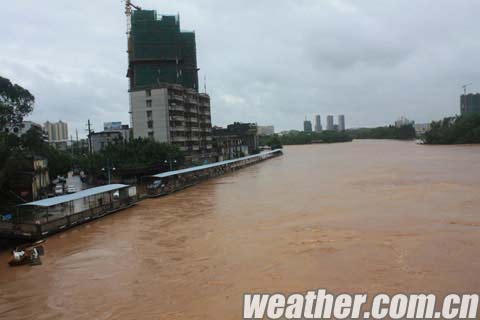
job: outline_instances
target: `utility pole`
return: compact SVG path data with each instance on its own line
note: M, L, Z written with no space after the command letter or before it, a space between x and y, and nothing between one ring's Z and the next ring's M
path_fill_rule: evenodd
M107 159L107 163L106 167L102 168L102 171L107 171L108 183L109 184L111 184L111 181L112 171L114 171L117 169L113 166L112 165L110 159Z
M93 152L92 148L91 135L92 133L90 120L88 118L87 125L88 137L88 141L89 153L91 154Z
M471 83L470 83L462 86L462 87L464 90L464 95L465 96L461 97L461 114L466 111L467 99L467 87L473 84Z
M164 163L168 163L170 168L170 171L173 171L173 164L176 164L177 162L177 160L173 159L173 162L171 157L169 154L168 159L169 160L165 160Z
M74 154L74 150L73 137L74 136L70 135L70 140L71 146L70 144L71 151L72 156Z

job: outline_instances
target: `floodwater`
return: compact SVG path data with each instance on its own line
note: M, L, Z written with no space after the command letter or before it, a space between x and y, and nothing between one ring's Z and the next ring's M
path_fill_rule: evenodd
M166 197L146 200L127 210L51 237L47 240L43 266L7 268L8 253L0 253L0 319L241 319L244 292L274 292L291 293L323 288L335 293L355 292L477 292L480 288L480 255L480 146L423 146L409 142L365 140L351 143L286 147L284 156L261 163Z

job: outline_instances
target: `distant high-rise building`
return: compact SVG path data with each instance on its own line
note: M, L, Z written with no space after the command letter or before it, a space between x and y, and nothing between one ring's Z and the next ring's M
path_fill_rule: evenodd
M405 117L402 116L402 117L395 121L395 126L398 128L409 125L414 125L414 121L410 120Z
M48 121L44 123L44 129L48 136L48 141L52 143L57 142L63 141L67 141L69 137L68 136L68 126L66 122L61 121L54 123Z
M321 118L320 115L316 115L315 118L315 132L321 132L322 130Z
M312 125L311 121L307 120L305 120L304 123L304 132L312 132Z
M273 135L274 133L274 126L270 125L268 126L257 126L257 134L260 136L264 136Z
M338 131L345 131L345 116L343 115L339 115L338 118Z
M473 94L461 95L460 100L460 107L461 115L469 113L480 113L480 93L475 93L477 94Z
M334 129L334 120L333 115L328 115L327 117L326 130L333 131Z

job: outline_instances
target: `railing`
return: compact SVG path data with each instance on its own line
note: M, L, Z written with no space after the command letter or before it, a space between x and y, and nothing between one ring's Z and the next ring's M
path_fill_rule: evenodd
M183 136L175 136L171 137L171 140L175 142L182 142L187 141L187 138Z
M169 110L178 111L183 111L185 110L184 106L178 105L170 105L169 108Z

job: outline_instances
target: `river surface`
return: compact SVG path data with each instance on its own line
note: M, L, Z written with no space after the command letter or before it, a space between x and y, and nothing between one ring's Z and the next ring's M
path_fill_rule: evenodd
M479 292L480 285L480 146L423 146L409 142L365 140L339 144L294 146L286 147L284 155L218 178L169 196L142 201L132 208L48 238L42 266L7 268L8 253L0 253L0 319L238 319L242 318L243 292L273 292L291 293L323 288L335 293L355 292Z

